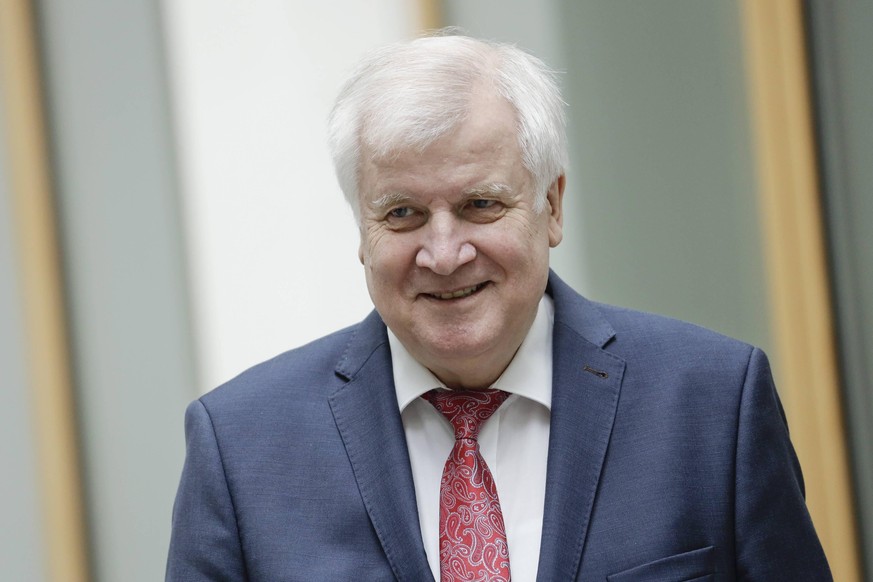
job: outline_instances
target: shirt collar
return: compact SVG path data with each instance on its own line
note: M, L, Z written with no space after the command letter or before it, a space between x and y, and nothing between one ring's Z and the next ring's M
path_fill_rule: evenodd
M552 391L552 335L554 316L554 306L551 298L544 294L539 303L535 319L521 345L509 365L493 385L495 388L536 401L550 410ZM387 331L391 352L394 381L399 408L401 412L412 402L426 392L434 388L445 388L444 384L429 370L413 358L389 327Z

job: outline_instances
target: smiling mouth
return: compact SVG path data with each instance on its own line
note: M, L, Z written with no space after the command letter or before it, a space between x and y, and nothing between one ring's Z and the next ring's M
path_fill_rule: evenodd
M475 293L487 285L487 282L482 283L454 291L442 293L427 293L428 296L436 299L445 300L463 298L467 297Z

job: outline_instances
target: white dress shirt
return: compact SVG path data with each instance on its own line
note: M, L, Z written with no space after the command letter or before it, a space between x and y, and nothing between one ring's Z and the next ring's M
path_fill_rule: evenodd
M493 475L504 518L513 582L534 582L537 573L544 507L552 382L552 335L554 308L551 298L545 295L539 304L536 317L525 339L508 367L492 386L512 394L483 426L478 439L481 453ZM408 446L422 536L430 567L436 580L440 580L439 547L439 491L444 465L454 444L453 430L447 420L429 403L419 396L434 388L445 388L444 384L412 357L393 333L388 330L396 392Z

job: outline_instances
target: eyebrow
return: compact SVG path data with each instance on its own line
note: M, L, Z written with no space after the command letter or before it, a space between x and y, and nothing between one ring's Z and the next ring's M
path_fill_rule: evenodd
M509 195L513 192L511 187L502 183L488 183L475 186L463 191L463 196L468 197L501 196ZM390 192L373 201L368 203L368 206L375 211L383 210L398 205L409 203L413 198L407 194L402 192Z
M466 196L493 196L508 195L512 193L512 188L506 184L500 183L489 183L487 184L478 185L464 191L463 194Z
M399 192L395 192L386 194L368 204L373 210L382 210L398 204L402 204L412 200L409 195Z

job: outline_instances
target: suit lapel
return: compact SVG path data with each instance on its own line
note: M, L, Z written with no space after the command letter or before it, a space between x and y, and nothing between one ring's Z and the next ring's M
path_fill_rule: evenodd
M394 389L390 353L384 325L374 311L358 328L336 370L339 375L350 381L329 397L330 406L349 458L367 512L396 578L401 581L433 580L423 547L406 441Z
M576 579L588 531L591 515L605 457L612 431L625 364L623 360L601 349L615 336L611 326L600 314L596 306L576 294L552 273L550 277L549 291L555 302L555 320L553 336L553 390L548 465L541 550L538 571L538 580L546 582Z

